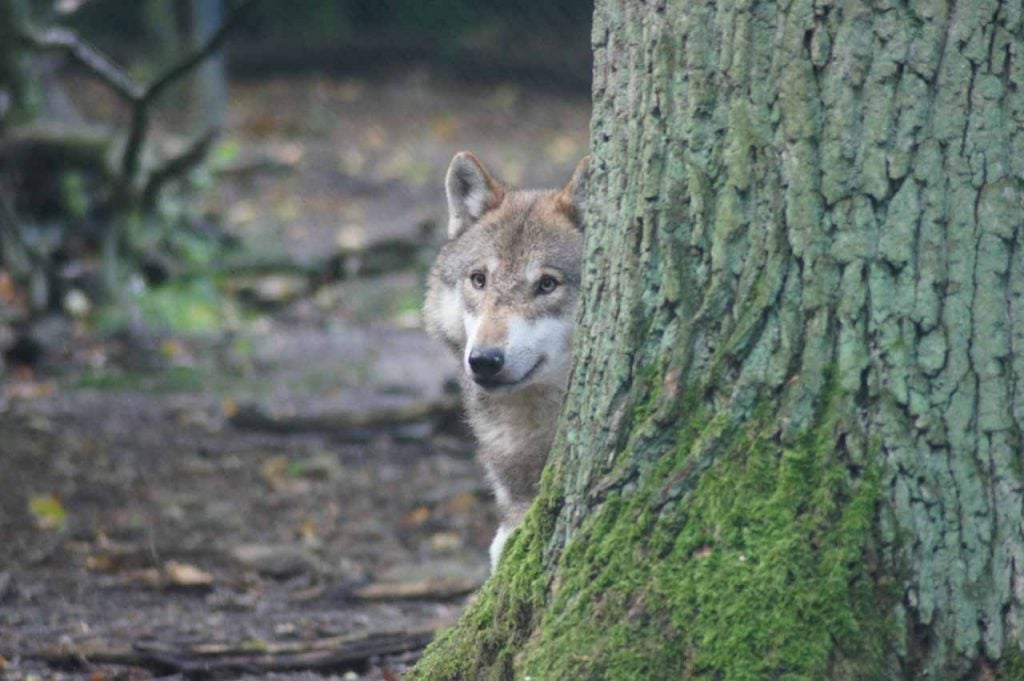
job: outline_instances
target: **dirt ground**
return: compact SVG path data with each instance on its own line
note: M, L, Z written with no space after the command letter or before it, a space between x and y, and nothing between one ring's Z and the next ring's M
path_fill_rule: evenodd
M586 148L589 101L500 84L469 88L413 72L376 82L316 76L234 84L227 139L233 147L203 205L239 242L233 265L250 273L225 275L219 286L230 295L213 328L193 334L140 328L111 335L82 322L62 326L60 346L29 371L10 367L0 391L0 679L295 678L394 679L413 662L434 631L451 623L488 573L486 552L497 518L450 387L457 363L423 334L418 314L424 271L444 225L443 173L456 150L471 148L512 184L562 185ZM367 264L374 244L394 245L400 261L375 269ZM340 266L345 275L320 282L294 273Z

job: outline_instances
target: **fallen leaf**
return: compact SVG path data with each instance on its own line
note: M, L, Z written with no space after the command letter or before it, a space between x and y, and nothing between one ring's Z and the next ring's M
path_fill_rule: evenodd
M18 367L12 372L15 380L5 386L5 393L8 398L16 400L31 401L50 397L57 391L54 383L45 381L39 382L32 380L32 370L27 367Z
M269 650L269 645L266 641L259 639L251 639L243 642L240 647L243 651L254 652L260 652Z
M185 350L181 342L175 339L170 339L163 342L160 347L161 354L168 359L176 359L180 357L184 354Z
M212 584L214 580L213 576L209 573L193 565L174 561L168 561L164 567L164 572L170 585L188 587L208 586Z
M303 465L301 461L293 461L281 456L276 456L265 461L261 467L261 477L271 490L278 493L292 495L299 495L308 493L313 483L309 479L302 477Z
M432 550L442 552L455 550L463 547L463 542L460 535L454 532L439 532L430 536L429 540L429 544Z
M475 494L471 492L463 492L450 499L444 504L447 511L458 514L466 514L472 511L475 507L477 503L477 499Z
M407 527L413 527L421 525L430 518L431 514L430 508L426 506L420 506L415 509L406 515L403 521L403 525Z
M265 483L272 489L280 489L284 483L284 479L288 469L289 463L288 458L281 456L276 456L268 459L262 464L260 471L261 476Z
M91 571L98 572L112 572L116 570L118 566L118 561L113 555L105 554L99 555L91 555L86 558L86 568Z
M222 410L224 417L229 419L234 417L238 412L239 407L237 401L231 397L227 397L222 400Z
M318 541L316 521L307 517L301 524L299 530L299 535L302 541L307 544Z
M39 528L47 530L61 529L66 525L67 513L60 501L54 494L34 496L29 502L29 508Z
M122 573L122 578L129 583L135 583L150 587L158 587L162 585L163 579L160 571L155 568L146 568L142 569L130 570Z

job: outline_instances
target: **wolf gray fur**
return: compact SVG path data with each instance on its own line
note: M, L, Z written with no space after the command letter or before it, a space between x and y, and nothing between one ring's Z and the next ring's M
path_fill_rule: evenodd
M479 453L503 519L490 548L492 571L496 566L506 539L521 520L534 497L552 442L569 374L576 305L580 287L583 234L583 195L589 157L583 159L565 188L552 190L517 190L504 185L470 152L459 152L451 162L445 181L449 212L448 241L441 249L430 274L424 312L428 332L444 341L462 361L460 379L468 420L479 443Z

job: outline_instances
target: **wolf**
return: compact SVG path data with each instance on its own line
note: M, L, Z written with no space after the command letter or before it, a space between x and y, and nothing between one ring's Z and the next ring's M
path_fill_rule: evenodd
M581 160L567 186L551 190L522 190L510 188L493 176L476 156L466 150L455 155L448 169L445 183L449 215L447 242L443 245L430 272L423 311L427 332L445 342L461 360L460 382L468 421L480 446L478 453L499 507L501 522L489 550L492 572L496 567L504 545L532 502L552 443L569 375L576 306L580 288L583 237L583 203L590 156Z

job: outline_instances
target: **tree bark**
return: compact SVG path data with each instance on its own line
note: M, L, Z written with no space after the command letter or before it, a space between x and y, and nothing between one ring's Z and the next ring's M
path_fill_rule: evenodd
M536 504L508 545L503 563L458 624L431 646L413 678L1024 679L1024 551L1022 437L1024 418L1024 61L1024 8L1018 1L909 2L598 0L594 20L593 175L574 371L556 444Z
M216 52L206 59L197 69L192 84L194 104L194 124L197 134L203 135L223 127L228 105L228 89L226 76L225 59L222 52ZM192 0L193 34L193 44L196 48L201 45L215 33L223 21L223 10L221 0Z
M28 17L28 8L25 0L0 0L0 132L8 124L22 124L34 119L38 112L40 104L40 94L25 50L17 36L25 27Z

